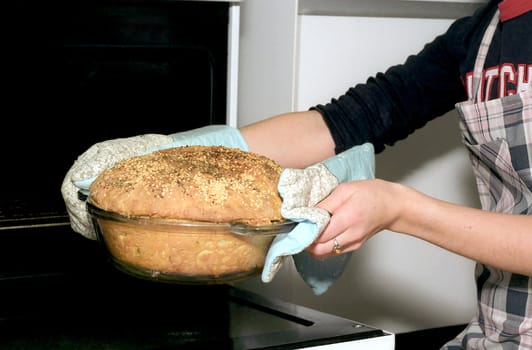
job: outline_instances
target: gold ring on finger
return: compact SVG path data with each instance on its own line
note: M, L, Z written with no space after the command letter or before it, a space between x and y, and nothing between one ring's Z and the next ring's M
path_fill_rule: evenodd
M334 241L334 245L332 249L332 252L336 254L341 254L342 252L341 246L340 245L337 239L338 238L334 238L333 243Z

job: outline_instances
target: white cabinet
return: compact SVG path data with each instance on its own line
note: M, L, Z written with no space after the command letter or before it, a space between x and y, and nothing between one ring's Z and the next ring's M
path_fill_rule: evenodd
M428 41L446 29L453 19L429 18L301 15L296 1L276 0L276 6L267 6L273 1L249 0L242 3L241 46L239 81L239 123L244 124L290 110L303 110L342 94L347 88L392 65L403 62L408 54L417 52ZM475 288L473 278L473 262L411 237L385 231L372 238L362 249L355 253L342 277L325 295L316 297L297 275L291 263L286 265L271 284L262 284L259 278L240 283L244 287L391 331L395 333L468 322L475 312ZM461 145L456 116L452 113L435 121L377 157L377 176L409 185L435 197L457 203L477 206L476 190L466 153Z

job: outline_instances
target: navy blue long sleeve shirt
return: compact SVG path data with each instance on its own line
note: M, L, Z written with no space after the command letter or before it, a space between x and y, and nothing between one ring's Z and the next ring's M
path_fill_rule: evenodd
M445 33L437 37L429 43L417 54L409 56L403 64L396 65L371 77L363 84L358 84L348 89L345 94L326 103L312 107L322 114L335 142L337 153L364 142L372 142L377 153L382 152L387 145L393 145L430 121L453 109L456 103L468 99L469 81L482 37L501 0L493 0L480 8L472 15L456 20ZM510 94L532 83L532 12L529 11L500 23L493 39L486 62L484 75L490 99ZM507 13L501 7L501 17L513 17Z

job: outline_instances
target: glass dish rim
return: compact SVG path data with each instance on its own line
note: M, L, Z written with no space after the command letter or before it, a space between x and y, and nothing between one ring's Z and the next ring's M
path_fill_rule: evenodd
M272 236L289 233L298 223L290 220L285 220L265 225L256 226L247 224L242 222L235 222L217 223L202 221L194 221L171 219L143 217L141 216L129 216L118 213L105 210L98 207L89 200L87 200L86 204L88 212L92 218L97 219L109 220L117 222L149 226L182 227L197 227L202 228L225 229L234 234L246 236Z

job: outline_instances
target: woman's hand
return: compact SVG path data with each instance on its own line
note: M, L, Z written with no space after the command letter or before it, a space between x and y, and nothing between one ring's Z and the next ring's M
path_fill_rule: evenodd
M393 223L398 217L401 204L400 194L402 185L376 179L349 182L340 184L329 196L316 206L331 212L331 218L327 226L320 236L308 249L311 254L320 257L330 256L334 255L335 238L341 248L342 252L352 251L357 249L372 236L380 231L391 227Z
M532 246L532 215L497 213L464 206L433 198L401 184L376 179L355 181L341 184L326 198L317 205L331 213L331 219L322 233L308 249L311 254L320 257L336 255L335 244L343 252L353 251L361 247L367 240L380 231L389 230L418 238L470 259L504 270L532 276L532 257L530 253Z

